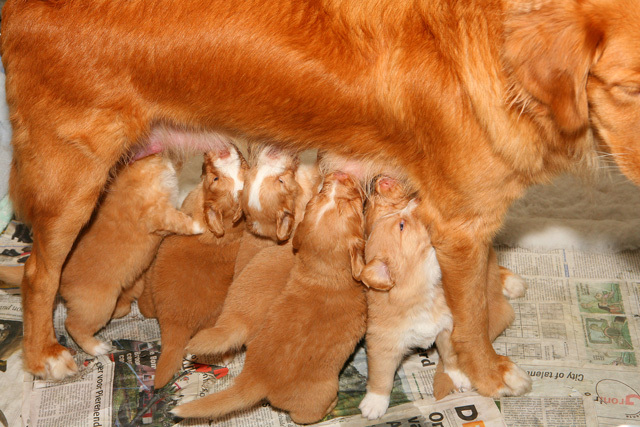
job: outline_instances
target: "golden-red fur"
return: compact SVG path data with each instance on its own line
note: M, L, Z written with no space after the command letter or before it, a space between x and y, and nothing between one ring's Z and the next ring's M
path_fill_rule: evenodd
M269 309L286 284L295 259L290 241L277 245L273 240L255 235L245 229L238 253L233 282L230 287L222 311L214 327L202 330L193 337L188 346L188 351L197 354L227 354L231 351L236 351L253 338L260 329ZM315 163L301 163L296 171L296 181L298 188L295 199L289 201L293 207L293 232L304 217L307 204L313 195L317 193L322 178ZM261 190L264 204L275 202L276 206L270 206L268 210L275 213L282 205L282 199L277 197L269 197L269 193L274 191L273 186ZM266 216L261 223L263 229L275 229L277 221L276 217L271 217L271 224ZM278 185L274 192L280 193ZM250 170L247 176L254 177ZM248 200L243 196L243 203Z
M13 131L12 199L24 218L32 223L35 241L23 284L25 369L45 377L45 363L67 365L71 361L52 334L51 310L63 263L83 224L87 222L113 165L147 135L155 122L273 142L288 148L318 148L359 159L372 159L404 170L422 196L420 210L438 254L445 294L456 323L451 338L463 368L481 394L495 396L510 388L506 374L514 367L509 358L498 356L490 344L487 282L496 268L490 253L491 241L508 207L531 183L539 183L592 157L598 147L611 152L626 175L640 184L640 26L640 0L490 0L401 2L389 0L291 2L283 0L230 2L218 0L80 0L76 1L8 0L2 14L2 52Z
M363 230L362 195L356 183L345 174L335 173L326 177L323 189L309 203L303 220L296 230L292 243L297 252L293 269L286 285L272 305L258 334L249 342L243 370L229 389L177 407L173 411L177 416L217 418L237 410L251 407L266 398L275 407L288 411L294 422L304 424L318 421L336 405L339 373L366 330L366 304L363 286L356 280L362 268Z
M244 227L239 201L239 195L235 190L234 181L224 166L215 166L220 159L219 152L208 152L205 156L203 180L186 198L182 210L196 219L208 223L209 229L199 236L170 236L164 239L153 263L144 277L145 295L140 298L141 311L146 315L157 317L160 325L162 350L156 370L154 387L162 388L180 368L186 344L197 331L214 324L220 313L233 276L235 261ZM227 160L233 163L232 169L240 171L241 157L230 156L227 152Z
M189 234L200 234L205 224L193 219L175 208L175 199L177 195L177 179L175 170L171 162L158 156L151 156L123 167L107 190L92 220L80 235L63 268L59 290L67 306L66 328L71 336L84 351L92 355L103 354L109 350L110 345L95 338L94 334L104 327L112 317L122 317L129 312L131 302L140 294L141 288L134 288L135 281L151 263L164 234L170 233Z
M421 222L416 212L417 200L411 198L398 182L387 177L381 177L375 181L375 191L367 210L365 229L369 230L365 251L366 264L360 277L363 283L370 288L367 294L368 315L366 339L368 372L367 393L359 406L363 416L371 420L381 417L387 410L396 370L405 355L415 347L428 348L437 340L439 352L447 372L452 373L457 387L470 386L466 377L458 371L451 349L450 334L453 327L453 320L445 299L440 280L440 271L426 226Z
M238 276L250 260L264 248L287 241L298 223L302 219L306 204L317 191L317 187L321 184L321 176L314 158L300 159L299 155L292 152L284 151L265 144L249 145L249 169L246 174L242 205L245 214L247 229L242 240L236 264L234 276ZM257 194L261 209L256 209L254 199Z
M368 371L367 394L360 405L363 416L372 419L382 416L386 411L396 369L407 352L416 347L428 348L435 342L441 357L434 383L434 395L438 400L455 390L470 389L471 385L468 379L463 373L450 339L453 324L450 311L445 300L440 279L440 270L427 228L420 222L415 208L416 200L412 190L397 180L383 176L375 180L374 189L367 204L365 227L368 238L365 248L365 259L367 263L360 278L370 289L367 294L368 307L367 346ZM492 291L488 300L489 309L493 311L492 322L493 330L499 333L514 319L514 313L502 294L495 295ZM511 296L524 291L524 281L505 268L500 267L500 279L507 283ZM516 395L530 389L530 382L523 372L513 372L521 376L520 387L509 391ZM501 283L493 279L492 285Z

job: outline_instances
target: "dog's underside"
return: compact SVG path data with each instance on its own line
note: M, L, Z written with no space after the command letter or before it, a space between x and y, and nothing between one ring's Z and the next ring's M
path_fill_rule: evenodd
M492 396L523 393L529 386L510 359L496 354L489 341L507 326L491 321L492 305L509 304L502 298L487 298L487 281L499 277L490 244L510 203L530 184L543 182L555 174L592 159L599 144L613 155L626 176L640 183L640 105L640 2L636 0L542 0L393 1L389 0L246 1L194 0L8 0L2 14L2 51L13 132L14 158L11 175L11 196L22 217L33 225L34 243L23 283L25 369L46 378L63 378L77 370L68 352L56 342L52 325L52 308L62 265L83 224L88 221L113 167L143 142L155 124L218 132L222 138L235 137L269 141L287 148L319 148L355 158L378 161L403 168L418 187L422 200L419 213L428 225L442 271L443 287L455 321L452 339L461 367L481 394Z

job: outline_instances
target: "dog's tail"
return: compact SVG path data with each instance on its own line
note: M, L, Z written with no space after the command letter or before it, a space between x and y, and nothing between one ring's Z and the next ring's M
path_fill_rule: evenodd
M233 386L223 391L209 395L200 399L175 407L171 412L175 415L182 418L199 418L216 419L224 416L230 413L251 408L266 398L266 389L263 385L252 380L243 372L237 378Z
M20 286L21 284L24 273L24 266L0 266L0 281L4 282L9 285L16 286Z

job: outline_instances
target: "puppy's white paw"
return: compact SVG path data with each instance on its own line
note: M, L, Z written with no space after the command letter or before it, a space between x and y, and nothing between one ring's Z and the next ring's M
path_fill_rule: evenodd
M108 354L112 349L112 348L111 344L106 342L100 341L98 341L98 342L88 353L94 356L100 356L98 355Z
M472 390L472 386L471 382L467 376L463 372L458 369L445 369L445 373L449 375L457 391L462 392L468 391Z
M44 364L45 368L44 379L51 380L60 380L78 373L78 368L71 354L68 350L65 350L60 352L58 356L52 356L47 358Z
M526 292L527 288L527 284L525 280L520 276L516 274L510 274L505 280L503 284L503 295L510 299L519 298L524 296Z
M359 406L360 411L361 409L362 416L370 420L378 419L383 416L388 408L390 398L389 395L382 395L375 393L367 392L365 396Z
M503 379L506 386L498 391L499 396L519 396L531 391L532 381L527 373L516 365L513 363L511 369L504 375Z
M193 222L192 233L195 235L201 234L205 231L205 227L200 223L196 221Z

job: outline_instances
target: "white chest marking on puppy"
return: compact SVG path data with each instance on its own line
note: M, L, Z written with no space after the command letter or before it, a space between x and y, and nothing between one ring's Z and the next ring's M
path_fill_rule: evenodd
M267 161L259 166L255 179L252 183L248 203L249 207L256 209L257 211L261 211L262 207L260 201L260 191L263 182L266 177L278 175L284 172L285 168L285 158ZM262 155L260 161L263 158Z
M224 172L224 174L232 178L234 182L234 186L233 193L234 199L237 200L239 193L243 188L244 184L242 179L240 178L241 164L238 154L233 150L231 150L230 156L226 158L222 159L216 159L214 162L214 166L218 169Z
M336 206L335 200L335 196L337 185L338 184L334 183L329 196L330 200L322 206L318 213L318 215L316 219L316 225L318 225L319 224L321 220L323 215L328 211L332 209Z

